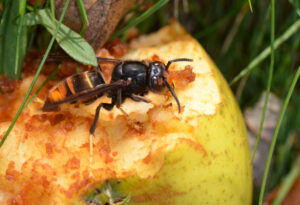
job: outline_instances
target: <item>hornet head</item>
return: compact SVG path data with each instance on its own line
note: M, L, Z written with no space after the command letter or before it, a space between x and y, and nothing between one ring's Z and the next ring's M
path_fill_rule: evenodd
M176 101L176 102L178 106L178 111L180 114L181 110L180 103L173 89L167 81L167 79L168 69L173 62L185 61L189 61L189 62L193 61L192 59L182 58L177 58L179 59L175 59L168 61L167 65L159 61L151 62L149 66L148 78L147 80L149 89L154 92L158 92L160 91L166 86L172 94L172 95Z

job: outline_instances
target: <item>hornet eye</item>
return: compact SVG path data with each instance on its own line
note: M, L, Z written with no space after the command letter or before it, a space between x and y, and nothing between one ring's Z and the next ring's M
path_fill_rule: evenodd
M153 89L158 91L159 90L163 88L164 87L164 83L162 78L157 78L156 76L152 78L151 81L151 82Z

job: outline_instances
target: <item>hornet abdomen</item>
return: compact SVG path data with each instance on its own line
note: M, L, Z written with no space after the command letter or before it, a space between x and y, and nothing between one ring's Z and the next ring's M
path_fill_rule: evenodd
M50 89L46 98L45 105L48 104L56 104L66 99L67 97L75 95L79 95L83 92L85 92L91 89L96 87L97 85L101 85L105 84L105 82L100 72L89 70L91 71L88 71L72 75L59 82L54 86ZM102 96L104 94L100 94L91 98L85 99L82 102L86 104L93 102L97 98ZM75 103L76 101L72 102L70 103Z

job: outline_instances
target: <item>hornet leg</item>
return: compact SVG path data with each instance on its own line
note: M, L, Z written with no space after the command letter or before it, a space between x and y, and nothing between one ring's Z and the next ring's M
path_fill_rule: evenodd
M89 131L90 133L90 134L94 135L94 134L96 127L98 121L101 108L102 107L103 107L107 110L111 110L114 106L113 102L112 104L104 103L100 103L96 109L96 110L93 122L91 126Z
M152 103L151 102L151 100L143 96L132 94L131 94L130 98L135 101L138 102Z
M100 103L96 109L96 111L93 122L91 126L89 131L90 133L89 139L90 145L90 156L89 160L90 162L90 166L93 162L93 139L96 126L96 125L98 121L101 108L102 107L103 107L108 110L111 110L114 106L114 105L112 102L111 104L105 103Z
M101 73L103 72L100 65L98 63L97 70L100 74Z

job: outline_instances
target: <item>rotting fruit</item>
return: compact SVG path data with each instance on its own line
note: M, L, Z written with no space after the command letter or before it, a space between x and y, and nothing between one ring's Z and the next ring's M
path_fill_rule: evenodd
M121 106L128 115L115 108L111 111L102 111L95 135L92 161L90 161L89 130L97 104L108 99L102 98L90 105L75 107L71 105L63 105L60 112L44 113L40 110L41 103L37 101L32 103L26 108L0 151L0 204L7 204L154 204L181 204L228 204L232 205L251 204L252 198L252 169L250 161L250 152L244 122L238 106L225 80L198 42L185 32L180 25L174 23L157 32L134 40L130 44L130 50L123 58L138 60L157 58L166 63L169 59L182 58L192 58L194 62L178 62L171 66L169 80L173 81L175 91L182 105L182 112L178 114L176 103L168 91L162 94L150 93L145 96L153 102L149 104L128 100ZM17 91L19 98L10 105L17 109L33 77L25 78ZM0 136L3 136L9 125L9 121L0 122ZM41 76L39 85L45 77ZM48 91L44 90L41 96Z

